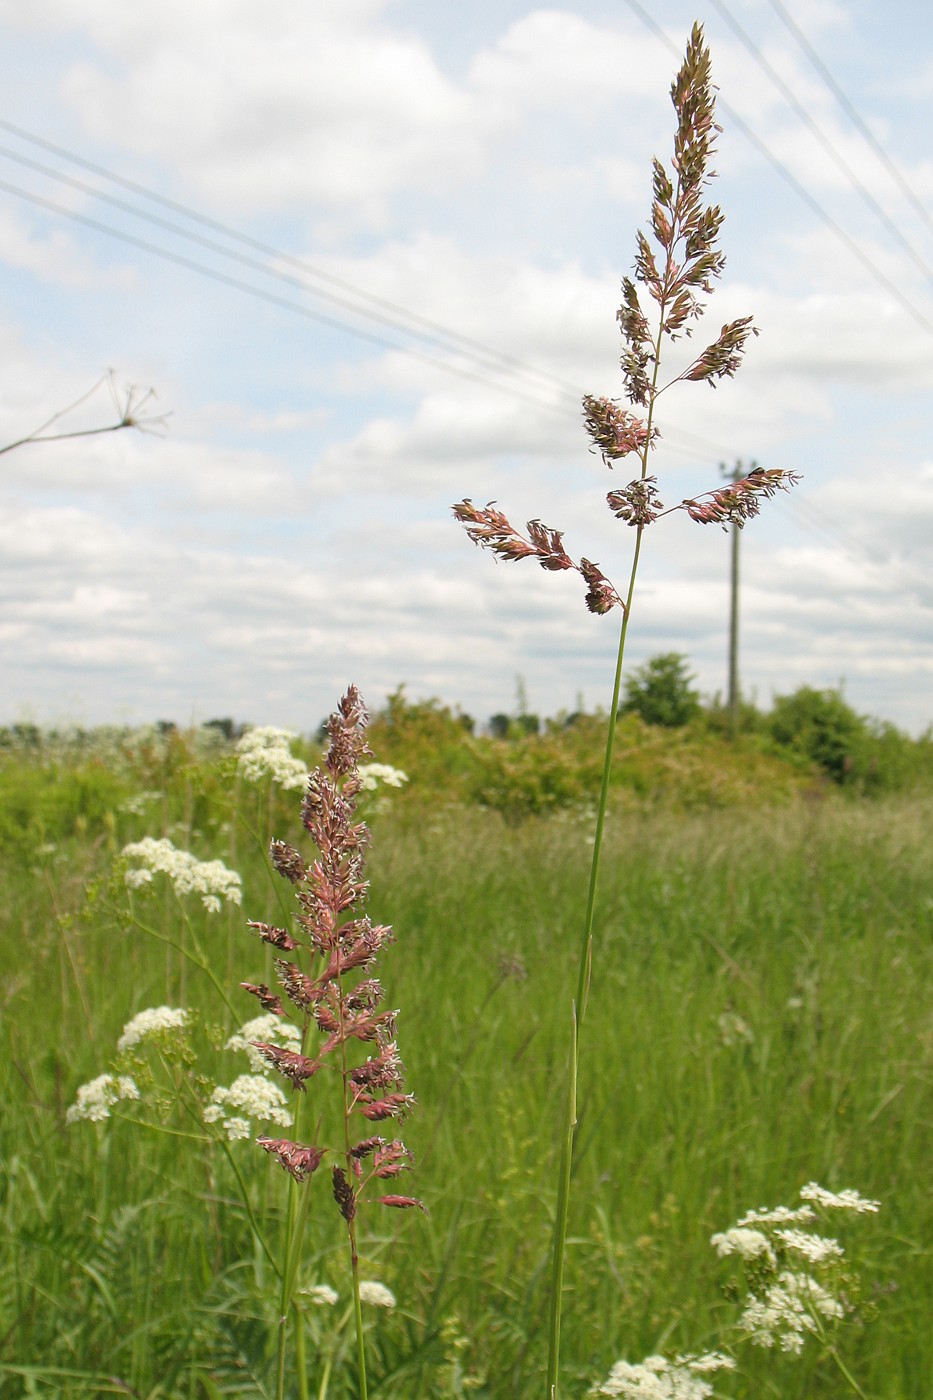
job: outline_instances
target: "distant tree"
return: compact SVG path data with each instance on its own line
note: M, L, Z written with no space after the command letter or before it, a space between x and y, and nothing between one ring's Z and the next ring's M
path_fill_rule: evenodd
M789 696L776 698L768 720L768 728L774 741L821 766L834 781L841 784L864 774L871 736L867 722L848 705L838 690L819 690L804 686Z
M672 728L684 726L700 713L700 695L691 686L694 677L689 674L686 656L678 653L665 653L650 659L630 676L625 685L625 699L619 713L637 713L647 724Z
M498 739L504 739L508 737L511 724L510 717L504 713L496 713L490 717L488 726L491 736Z
M240 731L234 720L230 717L223 717L219 718L213 718L203 723L202 728L216 730L229 742L240 735Z

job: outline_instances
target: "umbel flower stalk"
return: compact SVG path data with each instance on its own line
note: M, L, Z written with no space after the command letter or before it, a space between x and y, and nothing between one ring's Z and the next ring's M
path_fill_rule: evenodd
M644 531L662 516L681 509L700 524L742 525L759 512L760 500L794 484L795 473L756 470L746 478L665 510L648 463L660 437L655 419L659 396L678 382L705 383L713 388L739 370L749 338L757 333L749 315L724 325L716 338L666 381L662 376L662 351L670 344L691 335L725 263L717 241L723 217L720 207L705 202L717 132L709 53L701 25L695 24L670 93L677 121L670 171L655 158L649 233L637 232L634 277L624 277L618 318L623 342L621 365L627 408L615 400L586 396L583 401L584 424L594 449L610 469L628 456L639 462L640 471L626 486L610 491L606 499L612 514L636 531L627 586L618 590L591 559L573 559L564 547L563 533L532 519L522 534L493 503L478 508L467 498L452 507L471 539L503 560L534 558L548 572L577 571L586 583L585 606L599 616L620 608L622 617L575 990L568 1009L570 1045L552 1255L546 1397L557 1400L563 1266L569 1204L570 1170L576 1125L577 1070L592 967L595 905L624 656Z
M292 885L298 908L293 931L256 921L248 926L279 954L274 967L290 1008L265 984L241 983L271 1016L288 1017L300 1027L300 1050L264 1041L252 1041L253 1049L301 1095L315 1076L332 1070L340 1085L343 1140L337 1147L263 1136L256 1140L290 1175L277 1363L276 1400L284 1395L287 1319L296 1306L295 1288L307 1211L306 1182L329 1157L333 1197L346 1225L351 1268L360 1400L367 1396L356 1221L363 1200L393 1208L425 1208L417 1198L389 1189L412 1165L411 1155L399 1137L373 1134L374 1124L393 1128L415 1102L403 1087L403 1068L395 1039L396 1011L382 1010L383 988L371 972L382 950L395 938L389 926L375 925L365 913L368 885L364 878L364 856L370 837L365 823L355 821L356 802L364 781L359 772L361 758L372 755L364 735L369 718L358 690L351 685L328 724L330 742L324 766L310 773L301 806L302 821L318 852L309 862L286 841L272 841L270 858L277 873ZM303 1348L299 1320L296 1348L300 1374Z

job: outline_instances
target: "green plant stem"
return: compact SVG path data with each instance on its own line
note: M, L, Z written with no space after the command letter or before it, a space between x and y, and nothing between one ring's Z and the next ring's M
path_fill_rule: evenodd
M558 1400L558 1384L562 1294L574 1142L576 1129L577 1082L580 1042L588 998L592 966L593 931L601 852L610 782L626 642L633 601L644 526L641 522L636 528L636 538L618 646L598 806L583 932L580 948L576 998L571 1011L571 1040L558 1181L558 1193L552 1242L551 1290L549 1316L546 1400ZM653 370L648 399L645 445L640 455L642 480L646 479L659 374L666 301L663 296L659 304L659 323L654 342ZM668 274L672 265L668 254Z
M129 920L139 930L177 950L186 959L201 971L206 974L228 1010L237 1018L238 1013L225 989L207 960L186 948L179 941L168 936L138 918L131 906ZM111 913L122 919L122 912L109 905Z
M828 1350L831 1357L853 1391L862 1400L869 1400L869 1398L853 1376L843 1361L835 1347L829 1347Z
M295 1354L299 1400L309 1400L309 1392L307 1380L307 1367L304 1318L301 1308L294 1304Z
M576 1000L571 1009L571 1040L558 1181L558 1192L552 1246L552 1261L548 1343L547 1400L557 1400L563 1275L569 1207L572 1160L576 1123L577 1071L580 1038L588 997L592 963L593 930L600 861L611 773L627 631L633 597L643 530L639 525L616 660L612 700L609 717L582 941L580 951Z
M356 1337L359 1384L359 1400L368 1400L367 1376L362 1311L359 1284L359 1264L354 1221L350 1220L348 1224L351 1252L351 1266Z

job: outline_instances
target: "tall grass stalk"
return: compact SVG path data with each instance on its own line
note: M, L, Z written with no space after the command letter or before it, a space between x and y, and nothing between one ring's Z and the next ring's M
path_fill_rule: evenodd
M703 203L717 131L709 55L700 24L695 25L670 93L677 118L671 177L658 160L653 161L652 243L640 230L637 236L634 279L623 278L623 302L618 315L623 337L622 376L629 404L645 410L644 418L621 408L616 400L583 398L586 430L607 466L631 454L640 461L640 476L606 496L612 514L636 530L628 587L623 598L596 565L584 557L577 563L564 550L562 533L532 519L524 536L492 505L477 509L468 498L453 508L472 540L507 560L534 557L547 572L578 571L587 583L586 607L600 615L621 607L622 616L574 998L568 1010L570 1036L552 1248L546 1400L558 1400L561 1310L581 1046L593 960L594 925L600 863L625 650L644 530L666 512L647 465L658 435L654 414L659 396L678 381L704 382L711 386L737 372L753 327L749 316L723 326L718 338L665 383L661 382L662 347L692 333L690 322L704 314L701 294L709 295L725 264L716 242L723 217L718 207ZM710 499L686 500L675 506L697 522L741 525L759 511L759 499L794 483L793 473L755 470L726 489L704 493ZM654 302L653 327L640 301L639 285Z

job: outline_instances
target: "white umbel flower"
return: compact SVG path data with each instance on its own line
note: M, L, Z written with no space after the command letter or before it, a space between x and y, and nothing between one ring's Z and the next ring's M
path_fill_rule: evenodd
M856 1190L847 1189L835 1194L823 1188L814 1181L801 1188L800 1195L803 1200L811 1201L825 1209L839 1209L852 1211L856 1213L874 1213L880 1210L880 1202L862 1197Z
M844 1315L843 1305L809 1275L783 1270L775 1283L769 1286L763 1296L751 1298L740 1319L740 1325L748 1331L754 1344L769 1348L776 1347L796 1355L802 1350L806 1334L817 1332L816 1314L831 1320L840 1320Z
M719 1353L710 1353L697 1357L678 1357L674 1362L658 1355L648 1357L641 1363L635 1365L622 1360L614 1364L609 1377L598 1390L597 1394L632 1400L704 1400L713 1394L713 1386L702 1377L722 1369L733 1369L735 1364L732 1359Z
M140 1012L125 1025L123 1032L117 1043L117 1052L122 1052L149 1036L156 1034L164 1030L179 1029L184 1027L189 1013L184 1009L162 1006L157 1008L149 1008Z
M210 912L219 912L222 898L238 906L242 901L241 877L218 860L203 862L197 860L191 853L177 850L170 840L147 837L139 842L129 844L121 851L124 857L141 863L139 867L126 869L124 879L129 888L139 888L152 881L153 873L165 873L170 879L178 896L193 893L199 894L205 907Z
M308 770L304 762L293 757L290 750L290 742L297 737L293 732L270 726L257 726L247 731L237 743L238 761L238 770L247 781L257 782L268 776L286 790L301 790L307 785Z
M202 1112L205 1122L223 1122L227 1137L230 1141L249 1137L251 1133L251 1118L287 1127L291 1125L292 1117L286 1106L287 1100L279 1086L261 1075L240 1075L230 1087L216 1086L212 1092L210 1100Z
M774 1252L766 1235L760 1231L740 1226L712 1235L710 1243L720 1257L734 1255L747 1260L762 1257L773 1265L777 1263Z
M357 771L361 781L361 790L366 791L376 791L381 784L389 787L400 788L409 781L408 775L403 771L386 764L376 762L367 764L359 764Z
M838 1242L834 1239L793 1229L781 1229L776 1232L776 1236L786 1248L801 1255L811 1263L820 1264L843 1257L844 1252Z
M121 1100L140 1100L140 1092L132 1078L125 1076L116 1077L109 1074L104 1074L78 1088L75 1102L66 1112L66 1122L73 1123L79 1121L101 1121L109 1117L111 1107Z
M231 1036L226 1043L226 1049L245 1052L255 1075L268 1072L269 1064L251 1042L259 1042L276 1045L292 1051L301 1051L301 1032L298 1026L282 1017L269 1013L250 1020Z

